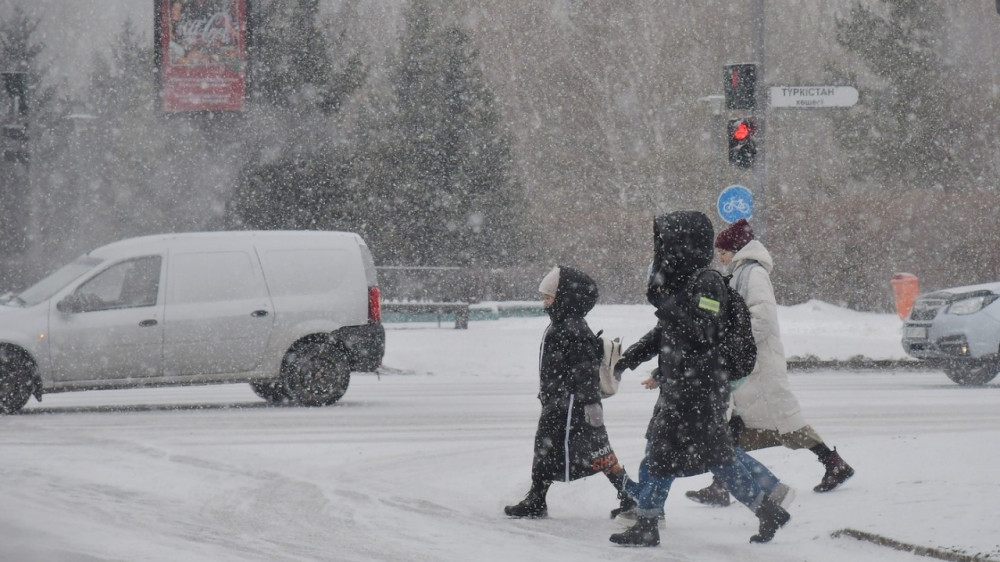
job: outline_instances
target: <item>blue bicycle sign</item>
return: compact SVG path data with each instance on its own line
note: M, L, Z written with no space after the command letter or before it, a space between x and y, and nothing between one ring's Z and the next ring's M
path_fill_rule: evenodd
M719 214L722 219L728 223L732 223L740 219L748 219L752 217L753 211L753 197L751 192L748 188L738 185L731 185L723 190L719 196L717 204Z

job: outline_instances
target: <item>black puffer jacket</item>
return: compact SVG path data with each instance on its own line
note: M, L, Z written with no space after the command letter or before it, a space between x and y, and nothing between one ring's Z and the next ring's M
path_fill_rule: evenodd
M597 378L597 367L601 358L598 339L591 330L584 317L595 305L598 298L597 284L586 274L573 268L561 266L556 298L552 305L546 309L551 321L543 338L540 354L540 385L539 398L543 404L553 399L573 394L578 402L586 404L600 401L599 382Z
M617 463L602 421L596 425L587 422L584 408L590 406L600 408L598 369L602 351L599 341L583 317L596 305L598 294L596 283L587 275L576 269L560 266L559 281L554 303L547 309L551 322L543 337L540 353L540 383L539 398L542 408L535 436L533 477L547 480L567 481L588 476Z
M721 368L717 347L720 325L719 308L727 291L721 276L709 274L694 276L711 262L714 234L710 220L700 212L674 212L654 219L654 262L646 297L656 308L657 325L624 353L620 363L623 368L631 369L658 355L657 379L660 393L646 434L650 448L649 457L651 473L656 476L690 476L727 463L734 457L726 416L729 399L727 373Z

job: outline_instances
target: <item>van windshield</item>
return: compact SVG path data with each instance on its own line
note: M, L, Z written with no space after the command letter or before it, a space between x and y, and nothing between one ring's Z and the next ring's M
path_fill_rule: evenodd
M92 269L103 261L99 258L84 255L57 270L36 283L15 297L13 301L18 302L24 306L33 306L46 300L70 283Z

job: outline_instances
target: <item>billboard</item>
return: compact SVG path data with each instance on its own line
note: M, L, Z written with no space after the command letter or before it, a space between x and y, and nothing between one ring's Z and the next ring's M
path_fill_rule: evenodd
M247 58L247 0L155 0L157 4L154 39L159 82L160 108L167 112L239 111L244 107L246 88Z

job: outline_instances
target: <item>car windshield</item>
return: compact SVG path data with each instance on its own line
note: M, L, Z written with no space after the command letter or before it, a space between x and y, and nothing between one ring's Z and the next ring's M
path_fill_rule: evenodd
M12 299L10 303L16 303L26 306L33 306L48 299L64 287L102 262L99 258L85 255L62 267L39 281Z

